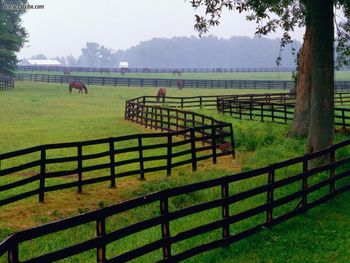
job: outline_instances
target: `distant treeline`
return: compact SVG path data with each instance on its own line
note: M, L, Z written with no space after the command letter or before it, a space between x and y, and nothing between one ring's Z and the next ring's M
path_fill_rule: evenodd
M223 39L212 36L202 38L192 37L156 38L141 43L124 51L107 48L97 43L87 42L85 47L81 49L81 54L77 59L71 55L66 57L56 57L63 65L67 66L76 67L80 66L87 67L107 67L111 68L118 67L121 61L125 61L129 62L129 67L136 68L150 67L167 68L182 67L195 68L242 68L265 67L276 67L276 60L280 55L282 58L281 66L286 67L294 67L296 55L292 51L293 49L297 52L302 44L296 41L292 44L285 47L280 54L280 39L271 39L265 38L233 37L229 39ZM42 54L32 57L39 59L47 58Z

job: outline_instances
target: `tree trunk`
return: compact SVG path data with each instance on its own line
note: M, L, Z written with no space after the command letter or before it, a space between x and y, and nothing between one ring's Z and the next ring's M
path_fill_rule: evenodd
M299 66L297 76L296 101L294 117L289 135L290 136L307 136L309 127L310 112L311 92L311 39L312 28L310 24L311 23L307 23L305 32L303 45L301 49L299 60Z
M311 48L312 52L311 59L311 74L312 78L311 91L311 104L310 119L307 143L307 152L312 153L328 147L332 144L334 129L334 51L333 47L334 41L333 10L333 0L309 0L307 3L307 12L310 18L311 28Z

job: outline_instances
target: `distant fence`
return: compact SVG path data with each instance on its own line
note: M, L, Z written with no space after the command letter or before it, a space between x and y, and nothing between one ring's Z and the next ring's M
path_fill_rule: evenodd
M0 76L0 90L9 90L14 88L14 80L10 77L6 77Z
M53 83L61 83L61 84L75 81L82 82L88 85L117 86L140 87L178 87L177 81L181 79L184 88L204 88L237 89L275 89L288 90L292 89L295 85L293 81L265 80L196 80L176 78L172 79L148 78L133 78L115 77L93 76L72 76L56 75L42 74L16 73L16 80L21 81L31 81ZM339 91L346 90L350 90L350 81L335 81L335 90Z
M241 72L291 72L296 69L292 67L266 67L244 68L222 68L218 67L214 68L177 67L171 68L156 68L144 67L142 68L128 68L128 72L133 73L171 73L175 70L184 73L218 73ZM109 68L87 67L74 67L52 66L18 66L17 69L23 71L53 71L57 72L61 71L80 72L85 72L108 73L120 73L122 69L118 68Z
M286 101L291 99L295 101L295 95L287 93L260 93L258 94L250 94L228 95L214 95L194 96L178 97L170 96L162 97L158 102L156 96L145 96L134 99L137 103L141 103L145 105L152 106L156 106L165 105L170 108L182 108L180 109L189 108L201 108L205 107L207 109L217 108L218 103L218 99L224 99L231 100L229 99L244 100L248 100L271 101Z
M350 144L349 140L330 147L322 151L302 156L251 171L169 189L143 196L108 207L19 232L12 235L0 244L0 256L8 252L8 263L18 263L23 257L22 243L45 236L48 247L51 243L48 235L65 231L62 239L83 225L95 232L94 237L90 236L75 242L74 244L62 242L59 244L64 244L45 253L36 246L32 245L29 250L32 256L20 262L51 262L71 257L89 251L94 251L96 262L124 262L139 258L152 252L157 253L155 261L162 262L177 262L207 251L236 242L252 235L270 226L276 225L323 203L337 195L350 189L349 179L350 175L350 156L336 160L337 151L346 149ZM152 216L136 223L126 221L122 228L115 229L110 226L110 217L127 212L131 212L140 207L145 207L149 210L152 204ZM141 231L151 230L160 232L144 245L134 241L134 247L128 250L124 249L119 252L110 246L115 242L127 237L139 240ZM183 197L204 190L214 193L209 200L198 203L189 203L183 208L171 206L171 200L175 197ZM216 209L215 217L191 224L184 230L173 227L176 220L183 219L191 220L191 216ZM310 167L310 161L324 156L328 158L329 162L316 168ZM194 243L192 238L213 232L221 231L199 243ZM191 242L191 246L178 246L185 242ZM245 183L251 187L240 188ZM252 180L261 183L251 185Z

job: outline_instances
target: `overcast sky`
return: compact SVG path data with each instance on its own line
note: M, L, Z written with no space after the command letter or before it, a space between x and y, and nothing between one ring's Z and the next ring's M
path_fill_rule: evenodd
M29 0L29 4L36 5L36 4L45 5L43 10L29 10L23 17L23 24L29 34L29 40L19 54L19 59L28 58L34 55L43 54L49 57L72 55L76 57L80 55L80 51L86 42L96 42L114 50L125 49L136 45L140 42L149 40L155 37L198 36L197 32L193 30L195 10L191 6L188 0L69 0ZM253 37L256 26L254 22L247 22L244 15L227 11L223 15L221 24L216 28L211 29L209 33L222 38L229 38L233 36L246 36ZM297 40L302 41L303 30L299 30L293 35ZM272 38L280 37L280 33L268 36Z

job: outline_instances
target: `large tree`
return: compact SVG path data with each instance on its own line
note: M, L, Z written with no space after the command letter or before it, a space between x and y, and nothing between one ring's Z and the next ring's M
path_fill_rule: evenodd
M240 12L248 12L247 20L256 21L257 25L256 33L264 35L275 31L280 27L284 32L281 43L282 47L291 42L290 32L296 27L305 26L304 44L301 50L297 78L297 97L295 113L291 131L291 135L308 135L307 152L315 152L328 146L332 143L334 127L334 25L335 18L334 9L341 13L342 21L337 24L337 50L341 51L339 57L345 61L348 54L350 5L350 0L263 0L190 0L194 8L204 7L205 15L196 15L196 21L195 28L202 34L208 31L209 27L218 25L224 8Z
M27 36L27 34L23 26L21 26L21 16L25 13L24 9L19 10L15 10L11 8L17 5L22 4L26 4L28 0L14 0L8 1L0 0L0 75L5 75L9 76L13 75L16 68L17 60L16 52L20 51L24 44Z

